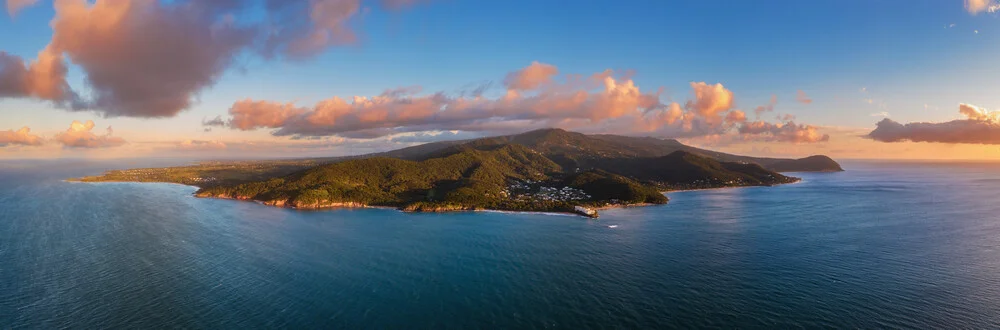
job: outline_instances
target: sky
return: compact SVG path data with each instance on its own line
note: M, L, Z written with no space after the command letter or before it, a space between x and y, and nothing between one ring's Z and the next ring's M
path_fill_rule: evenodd
M638 1L599 1L343 0L0 0L7 15L0 15L0 158L139 157L253 158L351 155L394 149L433 141L518 133L547 126L582 132L675 138L700 147L755 156L800 157L821 153L837 158L942 159L1000 159L1000 97L1000 67L994 64L1000 52L1000 5L996 0Z

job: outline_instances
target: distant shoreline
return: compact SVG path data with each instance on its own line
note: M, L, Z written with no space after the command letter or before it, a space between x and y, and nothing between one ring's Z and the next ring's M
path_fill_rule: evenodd
M78 178L72 178L61 180L64 182L71 183L94 184L112 184L121 183L144 184L161 184L174 185L193 188L198 189L202 188L197 186L187 184L172 182L164 182L142 181L83 181Z
M761 187L774 187L778 186L791 185L801 183L805 180L798 178L794 182L783 183L767 186L728 186L724 187L704 188L700 188L684 189L663 191L662 193L666 194L682 192L689 192L711 190L734 189L746 188ZM831 171L829 172L816 172L819 173L836 173ZM807 172L800 172L803 173L809 173Z

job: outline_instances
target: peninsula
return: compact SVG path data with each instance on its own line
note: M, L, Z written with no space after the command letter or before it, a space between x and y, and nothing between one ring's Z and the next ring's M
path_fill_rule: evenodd
M427 212L486 210L562 212L598 217L597 209L635 205L665 204L668 200L663 191L749 186L768 186L799 181L774 171L841 171L839 164L825 156L815 156L798 160L738 156L690 147L675 140L607 135L588 135L557 129L542 129L521 134L460 141L437 142L383 153L348 157L273 161L212 162L180 167L107 171L104 175L75 179L86 182L169 182L198 186L196 196L254 201L268 205L301 209L316 209L346 207L393 207L404 211Z

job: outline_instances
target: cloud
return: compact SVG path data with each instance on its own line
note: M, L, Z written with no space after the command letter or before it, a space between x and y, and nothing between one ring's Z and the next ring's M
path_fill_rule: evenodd
M380 0L383 7L393 10L397 10L411 6L416 5L420 3L429 2L429 0Z
M811 104L813 101L804 91L800 90L797 91L796 101L805 104Z
M771 123L760 121L756 121L745 124L738 129L738 132L748 139L763 141L781 142L802 143L812 143L829 141L830 135L819 133L818 128L814 126L797 124L792 121L781 123Z
M978 121L989 121L996 122L1000 116L1000 112L991 112L983 108L978 107L973 105L963 103L959 105L959 113L967 117L968 119Z
M66 55L86 72L87 83L95 92L87 107L99 109L104 116L170 117L189 107L193 98L203 89L214 84L223 71L229 67L235 55L253 41L254 29L241 27L222 18L221 12L235 6L228 1L194 1L189 3L163 4L158 1L97 1L92 5L76 0L57 0L55 4L56 16L52 23L53 36L45 52L55 57Z
M13 17L22 9L30 6L35 4L39 0L7 0L6 4L6 8L10 16Z
M876 129L870 132L867 137L876 141L885 142L900 142L905 141L962 144L1000 144L1000 123L998 119L1000 112L990 112L976 106L960 103L959 112L968 118L941 123L921 122L902 124L886 118L876 124Z
M238 56L258 54L270 59L301 59L315 55L331 47L353 43L356 39L349 25L360 14L361 0L209 0L164 1L135 0L54 0L55 16L51 23L53 34L48 44L33 61L0 52L0 97L16 97L50 101L70 110L93 110L106 117L124 116L150 118L171 117L190 107L202 91L211 86L231 67ZM77 95L66 82L67 60L81 68L90 91L87 95ZM237 15L263 7L266 15ZM404 6L414 1L385 1L388 6ZM8 7L21 5L24 0L8 1Z
M88 120L85 122L73 121L70 126L66 131L57 135L54 140L66 147L73 148L103 148L121 146L127 142L123 139L118 137L114 137L112 128L109 126L105 135L95 135L92 131L95 126L94 121Z
M388 140L395 143L423 143L440 141L459 140L472 139L481 137L481 135L468 132L452 131L431 131L427 132L420 132L399 134L391 137Z
M971 14L975 15L984 12L994 13L1000 10L1000 4L995 0L965 0L965 7L967 11Z
M695 98L687 103L685 107L704 118L708 121L714 123L721 121L721 114L733 108L734 93L727 89L721 84L710 85L703 82L693 82L689 85L692 87Z
M306 113L306 110L298 108L293 103L279 104L274 102L264 101L255 101L248 99L237 101L230 109L230 114L233 118L227 122L229 126L243 130L252 130L258 128L275 128L280 127L291 119ZM216 124L220 122L220 118L209 123L210 124Z
M480 97L487 91L494 87L494 81L485 81L485 82L469 84L463 87L458 90L458 94L462 97Z
M195 151L198 150L222 150L227 148L226 144L220 141L196 140L192 140L188 140L182 141L176 144L178 149Z
M645 111L659 105L658 94L642 93L632 81L602 76L603 89L599 91L578 90L564 91L549 91L522 95L512 88L506 96L496 99L477 97L450 97L441 92L423 96L399 95L390 91L374 97L355 96L349 100L336 97L322 101L310 108L297 107L291 103L245 100L235 103L230 110L229 126L236 129L249 130L260 128L277 128L276 135L310 135L314 136L335 135L357 137L375 137L410 131L463 129L468 130L482 130L498 121L529 121L554 124L565 121L596 122L632 115L640 115ZM513 84L514 89L522 85Z
M558 70L555 66L535 61L525 68L509 73L504 80L504 85L510 90L516 90L520 91L527 90L532 90L537 88L544 84L551 83L554 76L558 74Z
M774 111L774 108L777 104L777 97L776 95L772 95L768 104L756 107L754 110L755 115L758 117L764 113Z
M739 123L743 123L747 121L746 115L743 111L737 110L732 111L728 112L725 118L725 122L732 124Z
M211 127L212 126L226 126L227 124L223 119L221 115L210 120L206 119L203 119L202 122L203 126L209 126L209 131Z
M47 51L40 53L37 59L32 62L26 62L20 57L0 51L0 98L7 97L28 97L55 102L59 104L66 104L74 100L75 96L65 80L65 76L68 71L64 65L61 56L55 55Z
M418 94L422 91L422 86L405 86L407 87L402 87L391 89L384 90L382 94L384 96L395 98L400 98Z
M0 147L11 145L38 146L42 144L42 139L36 135L30 134L30 127L23 127L16 131L12 130L0 131Z
M881 117L886 118L890 117L890 114L888 112L882 111L883 112L874 113L870 114L870 116L875 117Z
M358 14L361 8L360 0L313 0L309 1L291 0L280 1L270 0L265 3L271 17L281 23L270 30L265 46L266 57L281 55L292 58L303 58L313 56L332 46L355 43L356 39L354 32L349 28L348 24L352 18Z
M747 122L746 113L734 108L734 93L720 84L692 82L692 97L684 105L674 102L665 104L660 101L660 91L644 92L629 78L609 70L587 76L571 74L560 80L552 75L557 69L536 62L507 76L507 93L495 99L465 93L455 96L442 92L418 95L419 88L391 89L373 97L357 96L349 98L333 97L307 107L272 101L247 99L236 102L229 108L229 117L203 121L207 126L223 126L238 130L272 129L272 135L298 138L322 136L368 139L411 132L442 131L477 132L481 134L509 133L544 127L557 127L592 133L612 133L654 135L664 137L684 137L726 133Z

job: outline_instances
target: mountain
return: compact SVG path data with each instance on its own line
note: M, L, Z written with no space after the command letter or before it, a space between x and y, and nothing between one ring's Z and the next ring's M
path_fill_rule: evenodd
M821 155L816 155L799 159L777 161L771 164L770 163L770 168L776 171L785 172L830 172L843 171L843 170L838 163L829 157Z
M221 184L203 187L197 196L259 201L269 205L299 208L378 206L394 207L410 211L444 211L482 209L533 211L577 212L592 216L597 214L590 209L612 205L663 204L668 200L660 191L668 190L741 186L765 186L793 182L798 180L767 169L755 162L744 161L744 157L709 152L689 147L672 140L601 135L593 136L556 129L546 129L515 135L430 144L383 153L338 160L287 175L241 184ZM787 167L806 166L788 161L775 163ZM830 166L819 161L810 161L807 165L814 167ZM723 162L718 159L728 157L741 160L736 162Z
M437 142L370 155L416 160L426 159L441 156L459 148L511 143L524 145L540 152L565 167L587 167L593 159L622 158L641 158L662 157L677 151L683 151L725 162L737 162L758 164L766 169L781 172L817 172L842 171L841 166L827 156L816 156L800 159L764 158L735 155L697 148L685 145L676 140L647 137L633 137L607 134L589 135L557 129L541 129L520 134L506 136L490 137L472 140L450 141Z
M320 208L346 206L389 206L414 211L435 211L483 209L572 212L575 206L606 203L614 198L594 198L591 194L598 195L609 192L620 192L619 201L648 203L666 203L666 197L649 187L631 179L604 173L595 174L604 180L569 179L571 184L562 184L561 167L534 150L519 144L503 144L464 149L446 156L419 161L382 157L355 159L319 166L284 177L232 186L219 186L204 188L198 192L198 196L254 200L270 205L304 208Z
M751 163L720 162L714 159L686 151L676 151L666 156L643 158L639 157L627 158L613 158L590 162L588 165L614 172L621 175L653 184L665 190L700 188L709 188L723 186L751 186L770 185L795 181L794 179L765 169L759 165Z
M185 167L107 171L104 175L77 179L81 181L118 181L173 182L200 186L197 196L257 201L268 205L306 209L381 206L411 211L442 211L483 209L529 211L574 212L596 217L595 208L625 205L667 203L667 198L660 191L747 186L768 186L798 181L775 171L840 171L839 164L825 156L815 156L796 160L747 157L694 148L673 140L605 135L589 135L557 129L543 129L515 135L433 143L376 154L322 159L275 161L250 161L238 163L207 163Z

